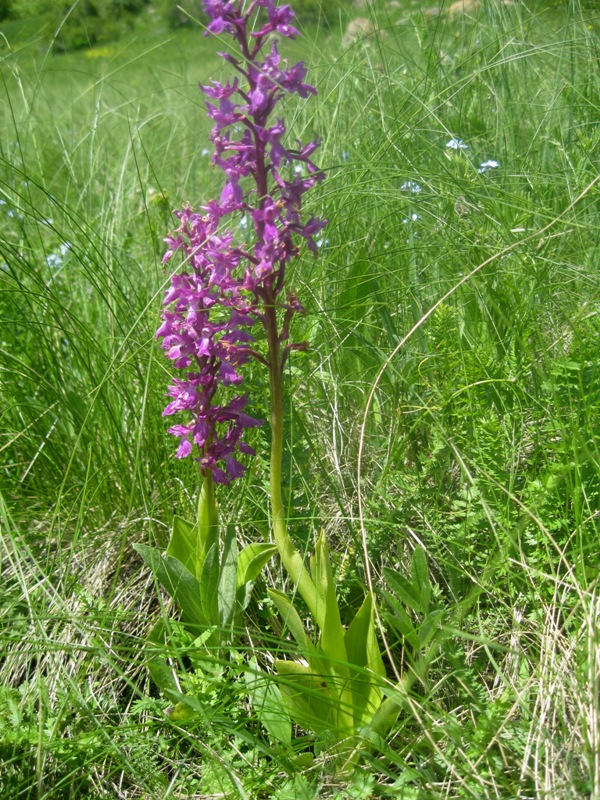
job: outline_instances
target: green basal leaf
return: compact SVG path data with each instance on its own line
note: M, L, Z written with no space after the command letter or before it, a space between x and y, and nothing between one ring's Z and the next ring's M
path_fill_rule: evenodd
M209 624L214 625L219 625L219 590L220 568L219 560L218 543L214 542L208 551L204 560L199 586L200 595L204 611Z
M292 730L290 714L281 693L272 676L261 670L255 659L250 659L249 664L251 670L245 672L244 676L253 708L256 712L262 724L273 739L287 746L291 746Z
M156 685L170 701L174 701L180 693L180 689L176 679L174 670L165 659L159 657L155 657L148 660L147 664L150 675Z
M335 584L333 577L327 543L323 531L317 540L314 553L311 559L311 569L319 600L325 607L322 616L321 633L319 648L326 658L323 668L329 666L331 679L330 688L332 696L337 696L336 720L338 729L346 735L350 735L354 728L353 695L351 685L351 678L345 644L345 632L341 622Z
M277 547L273 544L263 543L252 543L243 549L239 555L237 565L237 587L239 588L256 579L263 568L277 551Z
M198 550L199 542L197 525L191 523L176 515L173 517L173 523L169 542L166 552L166 556L172 556L185 566L189 571L197 577L196 566L198 559Z
M192 573L179 561L171 556L164 558L157 549L141 544L137 544L133 546L161 584L181 609L184 623L193 627L196 633L198 628L205 628L207 620L201 598L200 585Z
M346 632L345 642L352 679L352 685L354 722L356 730L370 721L380 704L382 695L379 679L386 675L376 635L373 597L369 592Z
M387 697L379 706L370 722L369 728L375 733L385 739L388 732L397 720L399 714L405 702L399 697Z
M298 644L300 655L307 657L315 653L315 647L307 635L303 624L298 614L291 601L284 593L274 589L268 588L268 594L276 606L285 624Z
M431 640L439 629L441 620L444 614L444 610L435 610L426 616L418 630L418 636L421 648L425 647Z
M237 580L237 543L234 526L229 525L224 543L220 569L218 589L218 601L219 623L223 630L232 628L236 604Z
M389 587L402 602L417 613L422 613L422 608L420 591L415 588L404 576L398 574L390 568L384 567L384 576Z
M321 733L337 729L337 714L338 700L331 698L326 677L313 673L311 667L305 665L298 662L277 660L275 664L279 678L279 686L285 703L294 721L303 728L317 733Z
M414 651L420 650L420 643L417 631L414 626L412 621L402 605L391 595L387 592L382 593L388 605L392 610L393 614L386 614L385 618L392 628L400 633Z
M314 552L311 558L311 568L313 579L318 591L320 601L325 607L320 642L323 652L326 656L339 664L342 673L348 671L343 668L348 662L344 640L345 633L341 621L328 549L324 533L321 533L317 541Z
M163 693L172 701L177 701L180 694L180 689L174 669L170 666L166 659L159 655L165 644L165 626L161 619L153 627L148 635L147 640L150 644L149 650L150 654L147 664L151 677L154 682Z
M431 596L431 585L429 577L429 571L426 553L422 547L418 546L415 550L412 557L411 564L412 584L420 600L421 612L427 615Z

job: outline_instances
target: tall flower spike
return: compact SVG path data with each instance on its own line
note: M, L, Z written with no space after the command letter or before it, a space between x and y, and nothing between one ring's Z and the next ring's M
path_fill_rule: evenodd
M174 367L187 372L184 377L174 380L167 393L171 400L162 414L185 413L189 422L172 426L168 431L180 440L177 456L183 458L195 452L200 468L217 482L226 483L241 475L244 469L236 455L253 455L253 450L241 439L246 429L263 424L245 413L247 395L239 393L227 400L220 398L220 387L239 387L244 380L240 369L252 356L264 360L253 347L251 329L259 320L266 329L269 343L287 341L292 315L303 310L294 294L282 303L278 298L284 287L286 263L299 252L293 238L300 235L316 253L314 237L327 222L313 218L301 223L302 196L325 176L310 159L318 144L317 140L290 150L282 143L286 130L283 119L268 120L285 93L295 93L304 98L317 91L304 81L306 71L302 62L289 67L281 59L276 40L261 58L268 37L275 34L292 39L300 34L291 23L295 15L289 5L278 6L273 0L203 0L204 9L209 19L206 35L229 33L240 47L241 59L221 54L239 73L225 84L214 80L201 88L207 98L206 108L214 124L210 137L214 147L213 163L224 172L225 182L218 200L209 200L200 214L187 207L176 213L181 225L166 241L168 248L162 263L171 263L176 253L182 258L182 271L173 274L164 301L165 308L157 335ZM287 352L303 345L286 344L282 355L270 353L270 370L281 373ZM254 232L254 242L237 244L242 229L236 216L252 224L245 228ZM280 334L274 334L278 307L284 311ZM294 163L299 164L302 177L294 172Z

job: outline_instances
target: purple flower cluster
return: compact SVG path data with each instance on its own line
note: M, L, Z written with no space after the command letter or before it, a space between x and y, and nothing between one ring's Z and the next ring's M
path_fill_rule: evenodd
M267 329L279 309L284 314L278 341L287 340L292 316L303 309L293 292L284 302L278 299L284 287L286 263L299 252L293 237L301 235L316 254L315 236L327 223L314 217L303 223L300 216L303 195L325 176L310 159L318 144L317 140L288 150L282 142L286 129L282 118L270 119L276 105L286 93L295 93L304 98L317 91L304 82L306 71L302 62L290 67L281 60L275 40L265 57L259 58L271 34L294 38L299 32L290 24L295 14L288 5L276 6L274 0L254 0L246 5L242 0L204 0L204 8L210 19L206 34L230 33L242 52L239 60L227 53L220 54L240 73L231 81L201 87L207 98L207 110L214 123L210 138L214 146L213 163L224 172L226 181L218 201L212 200L198 214L188 208L176 213L181 225L168 240L164 264L177 252L183 258L183 271L173 275L164 301L163 322L156 335L175 367L187 371L184 378L175 380L168 390L171 400L162 415L187 412L190 423L172 426L168 432L180 438L178 457L187 457L197 446L199 466L222 484L242 475L244 468L235 456L239 453L253 454L253 450L241 440L245 429L263 424L245 413L246 395L238 393L225 404L213 403L219 386L239 386L243 379L238 369L252 357L265 361L253 348L252 325L259 321ZM255 236L252 244L238 244L231 223L236 216L252 222ZM283 362L268 364L270 370L282 370ZM296 345L285 345L284 355Z

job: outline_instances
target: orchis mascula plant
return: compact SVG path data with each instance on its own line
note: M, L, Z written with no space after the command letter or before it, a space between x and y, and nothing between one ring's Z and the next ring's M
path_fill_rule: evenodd
M304 310L293 292L285 294L286 266L299 253L298 240L304 239L312 252L318 252L314 237L326 224L326 220L301 218L303 195L325 177L310 158L318 146L317 140L289 149L284 143L285 121L273 112L286 93L306 98L317 91L304 81L306 71L302 62L290 67L280 57L275 36L293 38L300 34L291 24L294 13L288 5L277 6L273 0L203 0L210 21L206 34L231 34L240 54L220 53L236 72L234 79L202 87L212 121L213 163L226 174L222 194L197 212L188 207L176 213L181 225L168 240L165 264L181 258L183 271L173 274L164 302L163 322L157 333L168 358L183 373L169 388L170 401L163 415L184 414L184 419L168 430L179 439L178 458L195 457L203 478L197 524L176 520L166 558L151 548L137 547L145 560L182 608L184 621L196 637L203 629L217 632L230 631L235 609L242 609L250 586L275 549L266 543L253 544L238 556L231 533L220 547L213 483L229 484L244 473L239 457L255 453L243 438L246 431L263 423L246 413L248 396L240 391L243 367L252 357L266 365L270 378L272 448L270 466L270 493L275 546L295 587L303 598L321 635L316 643L311 642L290 599L274 589L269 594L285 620L303 659L276 662L286 703L293 718L307 729L332 732L343 739L370 723L382 700L381 679L385 674L375 634L372 597L368 597L347 630L342 627L325 537L319 538L309 567L296 549L287 531L281 488L281 469L283 448L283 370L290 351L304 346L288 342L291 320ZM266 358L256 348L252 329L262 329L268 346ZM171 696L181 698L170 683Z

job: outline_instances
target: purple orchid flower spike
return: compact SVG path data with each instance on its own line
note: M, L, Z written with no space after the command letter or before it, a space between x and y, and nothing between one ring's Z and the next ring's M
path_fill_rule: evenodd
M277 5L274 0L204 0L203 5L209 20L205 35L230 34L239 46L240 60L227 53L220 54L239 74L223 83L214 80L201 88L207 98L206 108L214 124L210 137L214 147L213 163L224 172L225 182L218 200L212 199L198 213L188 207L176 212L181 226L165 240L168 247L162 263L171 265L175 256L181 257L181 271L173 273L165 296L162 323L156 334L173 366L185 373L168 387L169 402L162 415L185 414L188 422L173 425L168 432L179 438L178 458L194 454L204 475L211 475L215 482L227 484L242 475L245 468L236 456L255 454L242 437L248 429L264 424L246 413L247 395L222 396L221 387L239 387L244 380L240 369L253 357L268 365L272 381L279 382L287 354L293 349L302 349L302 344L287 343L292 316L304 310L293 292L281 301L287 263L299 253L295 239L305 240L309 249L316 253L315 237L327 222L313 217L304 224L301 216L303 195L325 176L310 158L320 143L316 140L289 150L284 143L286 127L282 118L270 120L276 105L286 93L306 98L317 90L305 82L306 70L302 62L289 67L281 58L273 35L295 39L300 32L291 24L295 14L289 5ZM254 349L253 326L260 322L266 331L269 348L268 362ZM240 244L238 240L242 230L253 231L254 241ZM300 164L302 177L294 172L293 164ZM260 56L268 40L269 52Z

